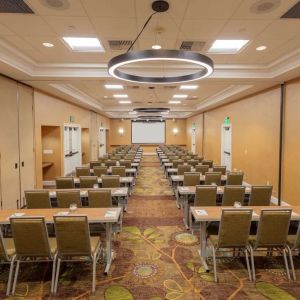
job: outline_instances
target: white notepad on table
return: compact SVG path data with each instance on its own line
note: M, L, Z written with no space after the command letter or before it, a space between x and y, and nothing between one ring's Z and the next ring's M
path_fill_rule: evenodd
M199 210L195 210L196 214L198 215L207 216L208 215L206 211L201 209Z
M109 218L113 218L116 217L117 213L117 211L108 211L105 213L105 217Z
M67 211L61 211L56 214L58 216L65 216L69 215L69 212Z
M190 190L189 189L188 187L182 187L181 190L186 191Z

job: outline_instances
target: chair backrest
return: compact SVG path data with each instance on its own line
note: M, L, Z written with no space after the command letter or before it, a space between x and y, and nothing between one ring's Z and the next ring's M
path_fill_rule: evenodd
M42 257L51 257L51 252L48 239L48 235L47 228L45 222L44 217L15 217L10 219L11 229L15 247L15 251L18 256L27 256L31 257L35 256Z
M176 160L174 160L173 163L173 168L178 168L178 165L182 165L181 164L183 165L184 162L182 161L184 160L178 159Z
M187 163L193 167L194 167L199 164L199 160L191 159L192 160L188 160Z
M102 177L100 176L105 175L107 174L107 167L105 166L95 166L94 169L94 175L98 177Z
M76 177L85 176L90 176L90 168L88 167L76 167Z
M271 201L272 192L273 186L252 186L251 188L251 192L249 201L249 205L254 206L269 206Z
M194 202L194 206L216 206L217 190L217 186L208 185L198 185L200 186L196 186L196 190Z
M202 163L204 165L208 165L210 169L211 168L213 167L213 160L204 160L203 158Z
M79 215L77 216L54 216L54 220L56 236L57 244L57 251L59 256L91 256L91 247L89 229L88 221L86 216Z
M177 166L178 170L177 174L180 175L182 175L186 172L191 172L191 165L179 165Z
M105 163L105 165L109 167L112 166L116 166L116 160L107 160Z
M60 177L56 178L56 189L71 189L75 187L74 182L74 178L72 177Z
M199 156L198 155L194 156L194 159L199 161L199 163L202 163L203 159L204 159L203 156Z
M262 209L261 212L258 227L255 245L254 246L255 249L261 247L269 248L274 247L281 247L286 245L291 214L292 210L290 209Z
M95 184L98 184L98 177L96 176L81 176L79 177L80 183L80 188L93 188Z
M125 168L131 168L131 160L127 159L123 160L120 161L120 166L125 166Z
M252 214L252 209L238 209L222 209L222 213L220 225L219 227L217 248L234 248L245 247L248 245L250 228L251 224Z
M112 207L112 201L111 192L110 190L106 190L98 189L96 190L89 190L88 193L88 199L89 207L96 208Z
M116 160L118 161L122 159L122 156L120 154L116 154L115 157Z
M196 172L185 172L184 174L184 178L183 185L186 186L195 186L200 184L200 173Z
M80 191L78 190L72 190L68 191L58 191L56 192L57 200L57 206L60 208L69 208L71 203L72 205L73 203L77 204L77 207L81 207Z
M221 172L222 175L226 175L226 166L213 166L213 172Z
M243 180L244 174L243 172L229 172L227 175L226 185L241 185L243 184Z
M126 175L125 166L113 166L112 169L112 175L119 175L121 177L125 177Z
M120 176L118 175L102 175L102 188L109 188L120 187Z
M222 176L221 172L206 172L205 175L205 183L206 185L215 184L219 186L221 185L221 174Z
M2 260L7 262L9 261L9 257L7 253L6 246L5 248L2 232L2 230L0 230L0 261Z
M200 173L204 175L205 173L209 171L209 166L207 165L196 165L195 167L195 171Z
M24 194L25 192L26 205L28 209L36 209L41 208L39 209L46 208L51 208L51 204L49 196L49 191L45 190L31 190L29 191L25 191Z
M222 206L233 206L234 204L234 202L239 202L242 204L244 203L245 191L245 187L243 186L238 186L234 185L232 186L224 186L224 191L222 199Z
M97 161L90 161L90 169L94 169L94 167L99 166L101 166L102 159L101 161L99 160Z

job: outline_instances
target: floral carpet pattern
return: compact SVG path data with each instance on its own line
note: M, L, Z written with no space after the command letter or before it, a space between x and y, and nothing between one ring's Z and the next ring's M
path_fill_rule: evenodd
M97 267L97 274L96 293L91 295L91 263L62 264L58 293L55 297L50 294L51 264L34 265L26 264L22 266L17 287L17 295L9 299L64 299L143 300L160 300L164 299L175 300L194 300L198 299L213 300L234 299L239 300L250 299L261 300L265 299L276 300L285 300L300 299L300 283L288 283L283 268L283 260L272 258L260 258L256 260L257 281L255 285L248 280L246 266L242 257L233 259L228 257L218 260L218 267L219 283L214 283L213 272L206 273L200 262L198 253L199 241L198 234L192 235L182 227L182 212L176 207L174 198L168 184L164 183L159 186L152 186L153 182L159 182L164 177L156 157L144 157L137 182L129 202L128 210L125 214L123 232L118 235L113 245L116 256L108 276L103 275L104 265L101 261ZM8 273L8 266L1 266L0 281L0 299L5 299L5 284ZM152 190L159 191L159 194L142 189L140 177L151 173L153 177L144 179ZM297 269L300 269L299 260L295 260ZM156 171L148 170L155 167ZM210 260L209 266L213 267Z

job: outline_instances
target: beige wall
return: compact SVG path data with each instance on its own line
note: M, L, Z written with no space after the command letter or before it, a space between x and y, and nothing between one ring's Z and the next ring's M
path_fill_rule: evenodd
M198 114L198 115L188 118L186 122L187 136L187 146L188 150L191 150L192 145L192 141L191 137L192 131L193 126L195 126L196 138L196 153L200 155L202 155L202 148L203 140L202 142L203 134L203 114Z
M300 175L300 138L299 140L300 132L300 80L287 83L286 90L285 121L284 122L284 137L283 160L282 185L282 199L292 204L300 205L299 192L298 188Z
M166 120L166 144L186 145L187 141L186 134L186 119L175 119L173 120ZM173 133L173 129L176 128L178 129L178 133L176 134Z
M278 162L279 140L279 122L280 100L280 89L278 87L247 98L215 109L204 113L204 156L209 159L213 159L216 164L220 164L221 148L221 126L225 118L229 116L232 126L232 168L238 170L243 170L245 174L245 180L252 184L272 184L274 187L274 195L277 195L278 187ZM201 123L201 117L188 118L187 124L189 139L190 142L190 132L191 124L196 120ZM198 148L201 144L201 137L199 143Z
M90 129L91 153L91 159L97 159L98 129L102 121L104 127L109 128L109 119L99 115L86 109L82 108L46 94L36 91L34 93L35 109L35 126L36 148L36 183L38 187L42 187L42 151L41 130L41 126L45 125L52 126L61 126L61 136L63 136L63 127L64 123L69 123L70 114L75 117L75 124L81 125L81 127ZM61 174L63 174L64 167L63 160L63 143L61 143Z
M111 147L119 145L124 145L131 144L131 120L127 119L121 120L123 119L110 119L110 135L109 135ZM124 133L122 134L118 133L120 128L124 129Z

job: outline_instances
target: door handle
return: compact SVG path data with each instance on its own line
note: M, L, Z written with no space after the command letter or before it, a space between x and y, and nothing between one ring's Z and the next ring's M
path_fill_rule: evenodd
M226 151L224 151L225 154L230 155L231 155L231 153Z
M18 167L18 163L15 163L15 169L19 168Z
M24 161L22 161L21 166L24 167Z

